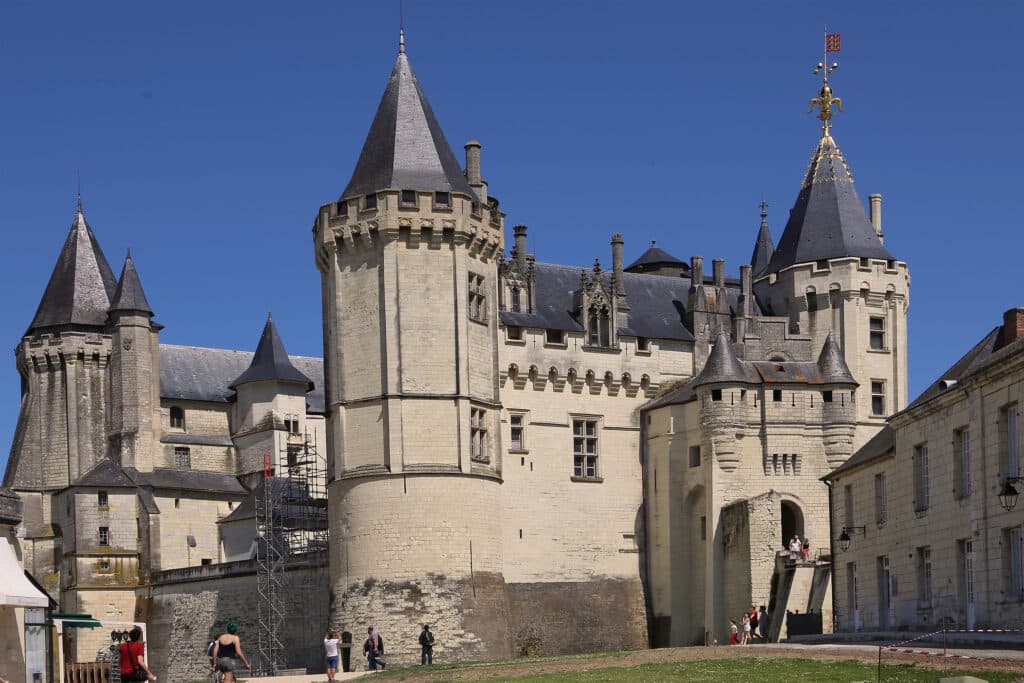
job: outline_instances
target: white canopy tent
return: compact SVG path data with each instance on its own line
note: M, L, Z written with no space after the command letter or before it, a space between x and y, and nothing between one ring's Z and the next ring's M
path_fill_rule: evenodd
M29 581L18 561L13 548L6 537L0 536L0 605L18 607L46 608L49 604L49 599Z

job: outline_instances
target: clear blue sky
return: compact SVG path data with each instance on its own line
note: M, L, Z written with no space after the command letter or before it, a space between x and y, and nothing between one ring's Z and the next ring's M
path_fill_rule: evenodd
M818 83L810 71L819 58L823 23L844 36L834 88L845 104L833 132L851 165L860 195L883 192L886 244L911 269L910 384L915 395L998 322L1004 309L1024 303L1020 289L1022 116L1021 61L1014 31L1024 23L1023 3L568 2L406 1L405 16L409 58L456 153L471 136L482 141L484 174L512 224L526 223L539 260L588 266L596 255L610 262L610 234L623 231L628 261L654 240L678 257L724 257L732 275L751 255L762 191L768 194L772 232L777 241L818 135L818 123L806 109ZM321 355L319 279L313 263L310 230L318 206L339 196L350 174L397 53L398 2L36 2L8 0L0 6L0 210L5 246L0 255L0 286L6 294L0 339L9 353L0 364L0 465L5 461L18 410L19 384L12 353L34 313L73 216L76 168L80 167L86 214L116 274L130 246L166 343L253 349L271 309L290 353Z

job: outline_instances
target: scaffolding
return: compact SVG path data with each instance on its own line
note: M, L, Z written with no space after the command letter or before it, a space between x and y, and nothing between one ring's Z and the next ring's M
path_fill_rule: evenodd
M326 476L326 463L309 435L288 434L288 439L278 458L284 476L275 476L275 465L270 454L264 456L263 477L256 489L258 625L257 654L253 662L253 675L272 676L301 662L302 653L294 647L286 648L284 642L286 622L294 616L317 630L326 622L327 600L306 601L302 615L293 615L290 605L294 596L307 596L322 586L328 543ZM307 638L306 642L320 644L318 640ZM315 606L310 614L309 603ZM301 568L306 571L292 571Z

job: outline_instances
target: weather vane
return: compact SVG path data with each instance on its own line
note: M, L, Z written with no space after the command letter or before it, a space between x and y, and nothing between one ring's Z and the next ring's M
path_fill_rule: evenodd
M819 109L818 119L822 121L822 133L827 136L831 127L830 121L833 116L833 104L838 112L842 112L842 103L840 98L833 97L828 78L838 67L838 62L834 61L829 65L828 59L829 53L839 53L841 46L841 35L837 33L829 33L825 26L824 35L824 56L823 61L819 62L814 71L815 76L821 72L823 84L817 97L810 100L809 112L813 112L816 105Z

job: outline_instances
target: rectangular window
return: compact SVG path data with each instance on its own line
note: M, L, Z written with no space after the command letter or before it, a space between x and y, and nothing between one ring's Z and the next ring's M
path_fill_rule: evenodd
M773 402L782 402L782 390L773 390L772 394L772 398Z
M713 389L711 392L711 397L712 401L722 401L722 389Z
M185 425L184 414L184 410L180 407L174 406L170 408L170 427L173 429L184 429Z
M434 203L436 207L441 207L448 208L451 204L451 197L449 192L435 192L434 197Z
M707 517L702 515L700 521L701 525L700 532L700 537L702 541L707 540Z
M999 417L1001 425L1000 434L1000 467L1003 477L1017 477L1021 475L1020 459L1019 426L1018 403L1012 403L1001 408Z
M98 539L99 545L104 546L109 546L109 528L105 526L100 526L98 533Z
M885 343L885 318L881 317L870 317L869 322L869 341L871 350L883 350L886 348Z
M507 338L510 340L521 341L523 337L522 328L518 326L507 326L506 328Z
M844 526L849 527L854 526L854 503L852 485L846 485L844 488Z
M348 215L348 210L347 201L339 201L336 205L337 213L339 216L344 217Z
M364 210L373 210L377 208L377 194L370 194L365 196L364 201Z
M546 344L564 345L566 343L565 338L565 334L562 330L548 329L546 331Z
M918 568L918 598L920 607L929 608L932 606L932 570L930 546L926 546L917 548Z
M109 501L108 492L104 491L99 491L97 494L97 504L100 509L105 509L109 508Z
M880 416L885 415L886 410L885 395L885 382L881 380L871 380L871 411L872 415Z
M875 485L875 501L876 523L880 526L886 525L887 519L887 506L886 477L884 473L880 473L875 475L874 481Z
M485 463L490 461L489 452L488 427L487 420L487 411L479 408L471 408L470 456L472 460Z
M101 559L99 562L99 571L104 572L110 572L110 563L109 559Z
M847 565L847 585L850 614L849 624L850 630L856 630L856 613L858 609L858 598L857 583L856 562L849 562Z
M510 294L510 303L512 312L521 312L521 300L520 289L517 287L512 287Z
M417 203L417 194L415 190L401 190L400 201L403 206L415 206Z
M954 491L957 498L964 498L970 496L972 487L971 470L970 433L968 428L965 427L954 431L953 435L954 457Z
M468 314L470 319L487 323L487 303L484 276L473 273L470 273L468 277Z
M516 451L521 451L525 450L525 416L522 414L510 414L509 418L510 424L510 440L511 450Z
M1003 567L1005 590L1009 599L1024 600L1024 534L1021 526L1004 530L1003 541L1005 549Z
M598 478L598 424L596 419L573 419L573 434L574 476L582 478Z
M174 451L175 459L175 467L178 469L191 469L190 448L188 447L175 447Z
M645 337L637 337L637 352L645 353L650 351L649 339Z
M929 505L929 478L928 445L926 443L914 446L913 463L914 485L914 500L915 512L922 512L928 509Z
M830 390L822 391L822 398L824 403L829 403L833 401L833 392Z
M689 467L696 467L700 466L701 462L701 448L698 444L697 446L689 446Z

